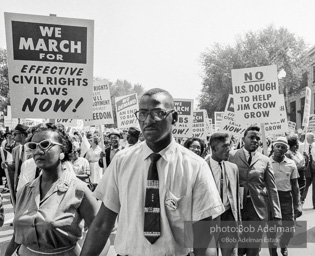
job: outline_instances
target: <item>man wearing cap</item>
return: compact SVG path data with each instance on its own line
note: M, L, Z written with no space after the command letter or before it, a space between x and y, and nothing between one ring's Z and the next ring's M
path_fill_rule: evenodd
M172 125L176 123L178 115L175 109L173 97L165 90L155 88L144 93L139 102L139 110L135 113L146 141L118 152L106 171L94 194L102 203L100 210L90 226L81 254L85 256L99 255L107 240L113 227L118 213L119 218L115 242L115 250L120 255L146 255L155 256L166 255L187 256L193 246L192 242L202 242L205 247L193 249L195 256L206 255L205 251L210 241L210 232L207 228L201 236L196 235L197 230L196 225L201 224L200 229L207 227L207 223L201 222L201 220L208 220L215 215L219 215L225 210L222 203L209 167L204 160L191 151L176 143L172 135Z
M243 208L241 212L243 223L260 222L264 225L268 219L278 220L281 219L281 213L279 199L275 182L275 178L270 159L257 150L261 139L260 128L257 126L250 126L245 130L243 139L244 146L243 148L230 152L230 156L229 160L237 165L239 170L240 190L243 190ZM239 255L255 256L259 254L260 247L260 243L255 244L254 248L247 248L248 243L239 245L238 254ZM258 236L256 241L262 238L263 234L262 232L255 232L255 234L243 234L246 236L250 236L254 235ZM269 217L269 209L268 205L270 205L272 217Z
M15 141L18 145L13 148L12 153L13 160L12 164L7 164L9 172L10 173L14 173L14 175L13 182L11 179L11 184L13 191L13 195L12 195L15 199L16 195L16 191L21 170L21 166L24 161L27 160L27 152L26 152L24 147L25 141L27 137L27 133L28 127L22 124L18 124L15 128L13 132L14 139Z
M286 137L278 137L276 141L273 144L274 151L272 156L270 157L275 176L275 180L278 191L282 215L283 226L285 227L285 230L289 230L291 231L283 232L280 238L280 243L281 251L282 255L287 256L288 252L287 248L290 240L293 236L292 226L294 228L294 220L302 215L302 211L301 207L299 190L298 179L298 171L296 165L294 161L286 157L285 154L289 148L288 142ZM277 255L274 251L273 255Z
M114 130L108 134L110 140L111 146L106 149L105 149L104 153L103 151L101 152L99 162L98 162L100 167L102 168L104 167L103 160L104 156L106 160L106 166L107 168L118 151L119 151L125 148L122 146L120 146L120 140L121 136L119 131L115 130Z
M139 141L140 130L136 127L130 127L128 130L127 139L128 143L127 147L133 146L134 145L138 143Z

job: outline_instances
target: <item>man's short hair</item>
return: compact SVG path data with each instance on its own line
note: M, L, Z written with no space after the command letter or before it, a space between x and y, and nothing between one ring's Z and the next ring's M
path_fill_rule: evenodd
M227 133L215 133L211 135L209 144L210 144L211 149L214 150L218 143L221 142L225 142L226 139L229 138L229 134Z
M244 137L246 137L246 136L249 130L250 131L255 131L259 132L260 131L260 127L255 125L251 125L253 126L250 126L246 129L244 133Z
M174 105L174 100L171 94L167 91L163 89L159 88L153 88L147 91L141 96L140 100L145 96L150 96L150 97L156 94L161 93L165 94L166 95L170 98L171 102L170 103L173 107Z

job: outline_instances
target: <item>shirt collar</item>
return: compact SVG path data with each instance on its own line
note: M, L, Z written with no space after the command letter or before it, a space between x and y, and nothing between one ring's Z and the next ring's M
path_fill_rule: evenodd
M243 149L247 158L248 156L249 158L250 152L245 149L245 147L243 147ZM251 152L252 157L253 156L255 156L255 155L257 151L257 150L253 152Z
M288 162L288 159L285 155L284 158L280 163L284 162ZM274 162L278 163L280 162L275 161L273 158L273 156L270 156L271 162L274 163Z
M179 145L175 140L174 138L173 138L170 144L165 148L159 152L158 152L165 161L169 161L170 160L172 156L175 151L177 145ZM145 161L152 153L154 153L148 146L146 142L144 142L144 152L143 156Z
M74 171L73 171L71 162L69 163L65 162L63 165L63 171L61 175L57 181L56 182L56 189L60 191L61 192L65 192L67 191L72 179L75 177ZM30 183L29 187L32 188L38 186L39 186L40 180L42 175L39 175L34 181ZM70 164L71 164L71 166L69 166Z

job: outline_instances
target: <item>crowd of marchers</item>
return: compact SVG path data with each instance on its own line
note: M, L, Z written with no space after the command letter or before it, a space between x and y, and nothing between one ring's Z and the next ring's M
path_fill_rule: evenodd
M174 99L167 91L156 88L144 93L139 102L139 110L134 113L141 128L133 127L122 131L114 130L101 136L100 132L69 131L62 125L44 123L31 127L18 124L13 131L8 131L1 135L1 182L6 182L2 193L10 193L14 211L14 233L5 255L94 255L107 254L111 232L115 230L115 251L120 255L214 255L245 255L256 256L260 253L263 235L269 236L269 251L271 256L278 255L278 247L282 255L289 255L288 247L294 234L295 220L302 215L302 207L311 184L314 208L315 210L315 154L314 133L307 133L304 137L293 134L279 137L275 140L267 139L268 151L263 153L262 138L259 126L249 126L238 141L227 133L214 133L206 140L195 138L175 140L172 133L172 126L178 121L178 114L174 107ZM264 234L263 229L252 232L208 232L214 226L238 230L239 224L246 227L246 223L257 223L260 227L272 222L283 228L284 232ZM5 221L0 196L0 226Z

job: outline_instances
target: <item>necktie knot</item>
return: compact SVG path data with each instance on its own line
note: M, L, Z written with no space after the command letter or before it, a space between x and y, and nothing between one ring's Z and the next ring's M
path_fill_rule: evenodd
M159 154L153 153L149 156L150 158L152 163L156 163L161 157L161 155Z

